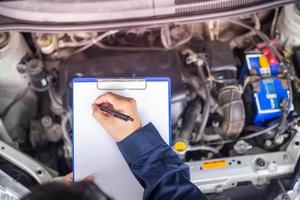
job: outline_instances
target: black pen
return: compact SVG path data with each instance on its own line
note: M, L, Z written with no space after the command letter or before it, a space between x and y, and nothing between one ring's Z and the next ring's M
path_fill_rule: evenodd
M113 116L122 120L127 121L133 121L133 118L129 116L118 112L108 108L101 105L96 105L98 106L100 110L112 115Z

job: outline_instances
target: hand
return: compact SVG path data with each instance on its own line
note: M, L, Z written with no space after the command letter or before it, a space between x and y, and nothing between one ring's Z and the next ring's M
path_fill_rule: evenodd
M70 173L64 176L64 179L65 183L69 184L73 183L73 172ZM93 176L89 176L83 179L85 180L82 181L92 181L93 182L94 181L94 177Z
M109 92L97 98L93 104L93 116L111 136L117 141L121 141L135 131L141 128L141 123L140 119L138 115L136 102L134 99L125 97ZM97 105L101 105L100 104L104 106L119 112L130 116L134 121L125 121L110 115L105 112L101 111Z

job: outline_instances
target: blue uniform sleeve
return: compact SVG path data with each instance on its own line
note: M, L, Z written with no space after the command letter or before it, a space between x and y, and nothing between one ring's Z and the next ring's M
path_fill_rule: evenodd
M207 199L195 185L190 182L189 169L187 165L183 163L172 149L165 143L152 123L150 123L118 143L119 149L127 162L131 170L137 179L144 188L145 189L144 196L144 200L160 200L164 199L173 200L177 199L186 200L205 200Z

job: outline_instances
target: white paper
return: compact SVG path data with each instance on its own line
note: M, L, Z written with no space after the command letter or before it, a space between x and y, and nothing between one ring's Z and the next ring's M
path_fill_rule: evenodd
M73 85L73 95L74 129L73 133L74 143L74 171L75 181L80 180L89 175L93 175L98 186L115 200L139 200L143 199L143 189L133 175L118 148L115 142L92 116L92 104L97 97L108 91L98 90L95 82L75 82ZM167 81L147 81L147 88L144 90L120 90L110 91L120 95L130 97L136 99L138 108L139 115L142 121L142 125L146 125L148 122L152 122L159 132L164 140L169 144L169 126L170 122L169 115L169 88Z

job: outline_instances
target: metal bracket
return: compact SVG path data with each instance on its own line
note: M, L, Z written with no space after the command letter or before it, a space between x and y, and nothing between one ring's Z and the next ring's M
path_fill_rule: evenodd
M146 89L147 83L145 79L137 78L139 79L134 78L130 79L117 78L117 79L106 78L104 79L98 79L97 82L97 88L100 90L126 90L124 89L133 90L142 90Z
M9 199L15 200L13 199L18 199L24 196L31 191L28 190L28 189L21 184L17 182L12 178L4 172L1 169L0 172L0 199L4 199L11 200Z
M274 200L299 200L300 198L300 179L298 179L298 180L295 184L293 188L291 190L287 191L284 193L279 194Z
M2 119L0 117L0 139L10 145L17 148L18 147L17 143L14 142L9 134L6 129Z
M272 153L265 153L253 155L248 155L232 157L187 163L190 167L191 177L191 181L204 193L214 193L223 191L230 188L236 187L238 183L245 182L251 182L255 185L261 185L267 183L272 179L291 174L294 170L300 154L300 134L299 132L294 135L286 150ZM204 163L216 161L217 162L221 160L228 164L221 167L212 169L204 169Z
M32 158L25 154L17 150L0 140L0 157L15 165L26 172L30 175L40 184L42 184L51 181L53 177L52 176L46 168L42 166L42 164L36 161Z

